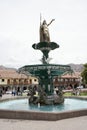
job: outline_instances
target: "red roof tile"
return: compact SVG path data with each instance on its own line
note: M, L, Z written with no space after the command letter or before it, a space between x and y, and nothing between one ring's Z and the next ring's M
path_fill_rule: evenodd
M14 70L0 70L0 78L27 78L27 76L23 74L20 74Z

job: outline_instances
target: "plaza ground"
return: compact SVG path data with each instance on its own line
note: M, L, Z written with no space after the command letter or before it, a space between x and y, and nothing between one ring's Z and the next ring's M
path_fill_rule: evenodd
M41 121L25 120L20 120L4 119L0 119L0 130L87 130L87 116L81 116L83 117L73 118L67 119L56 121Z
M87 116L80 116L82 117L71 118L62 120L54 121L44 121L28 120L22 120L6 119L0 119L0 130L87 130ZM3 99L8 98L14 98L14 96L10 95L3 95L2 97Z

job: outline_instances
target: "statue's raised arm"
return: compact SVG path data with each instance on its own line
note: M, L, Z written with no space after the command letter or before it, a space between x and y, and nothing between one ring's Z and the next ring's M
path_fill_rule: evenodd
M52 19L50 23L48 25L45 19L41 24L41 18L40 21L40 42L50 42L50 36L48 26L56 19Z
M49 26L55 19L52 19L48 25Z

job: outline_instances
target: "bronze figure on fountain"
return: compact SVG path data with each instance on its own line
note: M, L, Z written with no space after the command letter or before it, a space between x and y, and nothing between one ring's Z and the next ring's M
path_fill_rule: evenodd
M40 42L48 42L49 44L50 40L50 36L48 26L56 19L52 19L48 25L45 19L42 24L40 20Z
M56 19L52 19L49 23L48 25L46 21L47 20L43 20L43 22L41 22L41 16L40 18L40 42L36 44L34 44L31 46L35 49L41 50L42 54L43 52L42 63L44 64L48 64L49 62L48 63L49 59L48 61L49 57L49 53L50 51L55 49L60 47L59 46L57 43L53 42L51 42L50 37L49 30L48 26Z

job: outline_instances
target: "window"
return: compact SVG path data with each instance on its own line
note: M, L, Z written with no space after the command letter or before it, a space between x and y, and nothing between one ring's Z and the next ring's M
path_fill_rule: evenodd
M2 79L2 83L3 82L6 80Z
M10 79L8 79L8 84L10 84Z
M35 82L38 80L34 79Z
M30 85L32 83L32 79L30 79Z
M16 79L14 79L14 82L16 82Z

